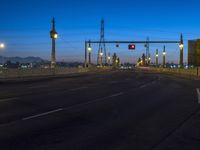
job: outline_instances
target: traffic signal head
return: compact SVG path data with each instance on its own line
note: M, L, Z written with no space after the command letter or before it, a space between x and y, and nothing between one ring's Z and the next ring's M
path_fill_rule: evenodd
M129 44L129 47L128 45L129 50L134 50L136 48L135 44Z

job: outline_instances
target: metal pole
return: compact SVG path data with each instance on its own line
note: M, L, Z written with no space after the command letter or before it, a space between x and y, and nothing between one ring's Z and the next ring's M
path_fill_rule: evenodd
M84 66L86 69L87 65L87 41L85 41L85 55Z
M92 65L91 64L91 52L89 50L89 57L88 66Z
M181 33L180 42L180 46L179 44L180 48L180 67L183 67L183 37Z
M158 48L156 51L156 66L158 66Z
M165 67L165 58L166 54L165 50L165 46L164 45L163 52L163 67Z

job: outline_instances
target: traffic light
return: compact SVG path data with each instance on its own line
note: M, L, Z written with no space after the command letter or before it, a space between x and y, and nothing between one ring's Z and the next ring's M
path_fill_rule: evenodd
M135 44L129 44L128 47L129 50L135 50L136 47Z

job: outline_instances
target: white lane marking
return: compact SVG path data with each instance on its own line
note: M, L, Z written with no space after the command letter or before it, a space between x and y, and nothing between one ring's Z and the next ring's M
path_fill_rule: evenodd
M39 114L27 117L26 117L21 120L25 120L23 121L28 120L40 117L48 115L54 113L64 110L61 108L58 109L46 112Z
M91 100L91 101L79 104L75 105L65 108L65 110L66 110L78 107L85 105L92 104L100 101L105 100L112 97L115 97L125 94L121 92L119 93L117 93L106 97L100 98L94 99L96 100Z
M70 91L76 91L84 89L87 89L89 87L82 87L78 88L70 89Z
M148 86L148 84L146 84L139 87L140 88L144 88Z
M121 82L119 81L112 81L108 83L112 84L115 84Z
M200 89L198 88L196 88L198 99L198 104L200 104Z
M144 88L152 84L156 83L156 81L152 81L152 82L139 86L139 88Z
M117 93L106 97L95 99L97 100L94 100L84 103L79 104L65 108L61 108L54 110L46 112L40 114L34 115L27 117L23 118L22 120L24 121L37 118L51 114L65 110L71 109L77 107L84 105L92 104L93 103L107 99L112 97L116 97L124 94L123 92L119 92L121 93Z
M115 97L125 94L122 92L118 93L117 93L110 96L108 97Z
M17 98L12 98L0 99L0 102L3 102L15 100L20 99L16 97Z
M43 85L37 85L39 86L35 86L27 87L31 89L40 88L47 88L49 86Z

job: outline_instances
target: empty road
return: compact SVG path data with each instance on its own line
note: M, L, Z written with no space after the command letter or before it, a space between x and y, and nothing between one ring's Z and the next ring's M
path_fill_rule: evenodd
M189 80L157 74L129 71L113 71L111 72L85 74L75 77L70 77L31 82L2 84L0 86L0 149L5 150L76 150L200 150L200 108L198 102L200 99L200 81L193 80Z

